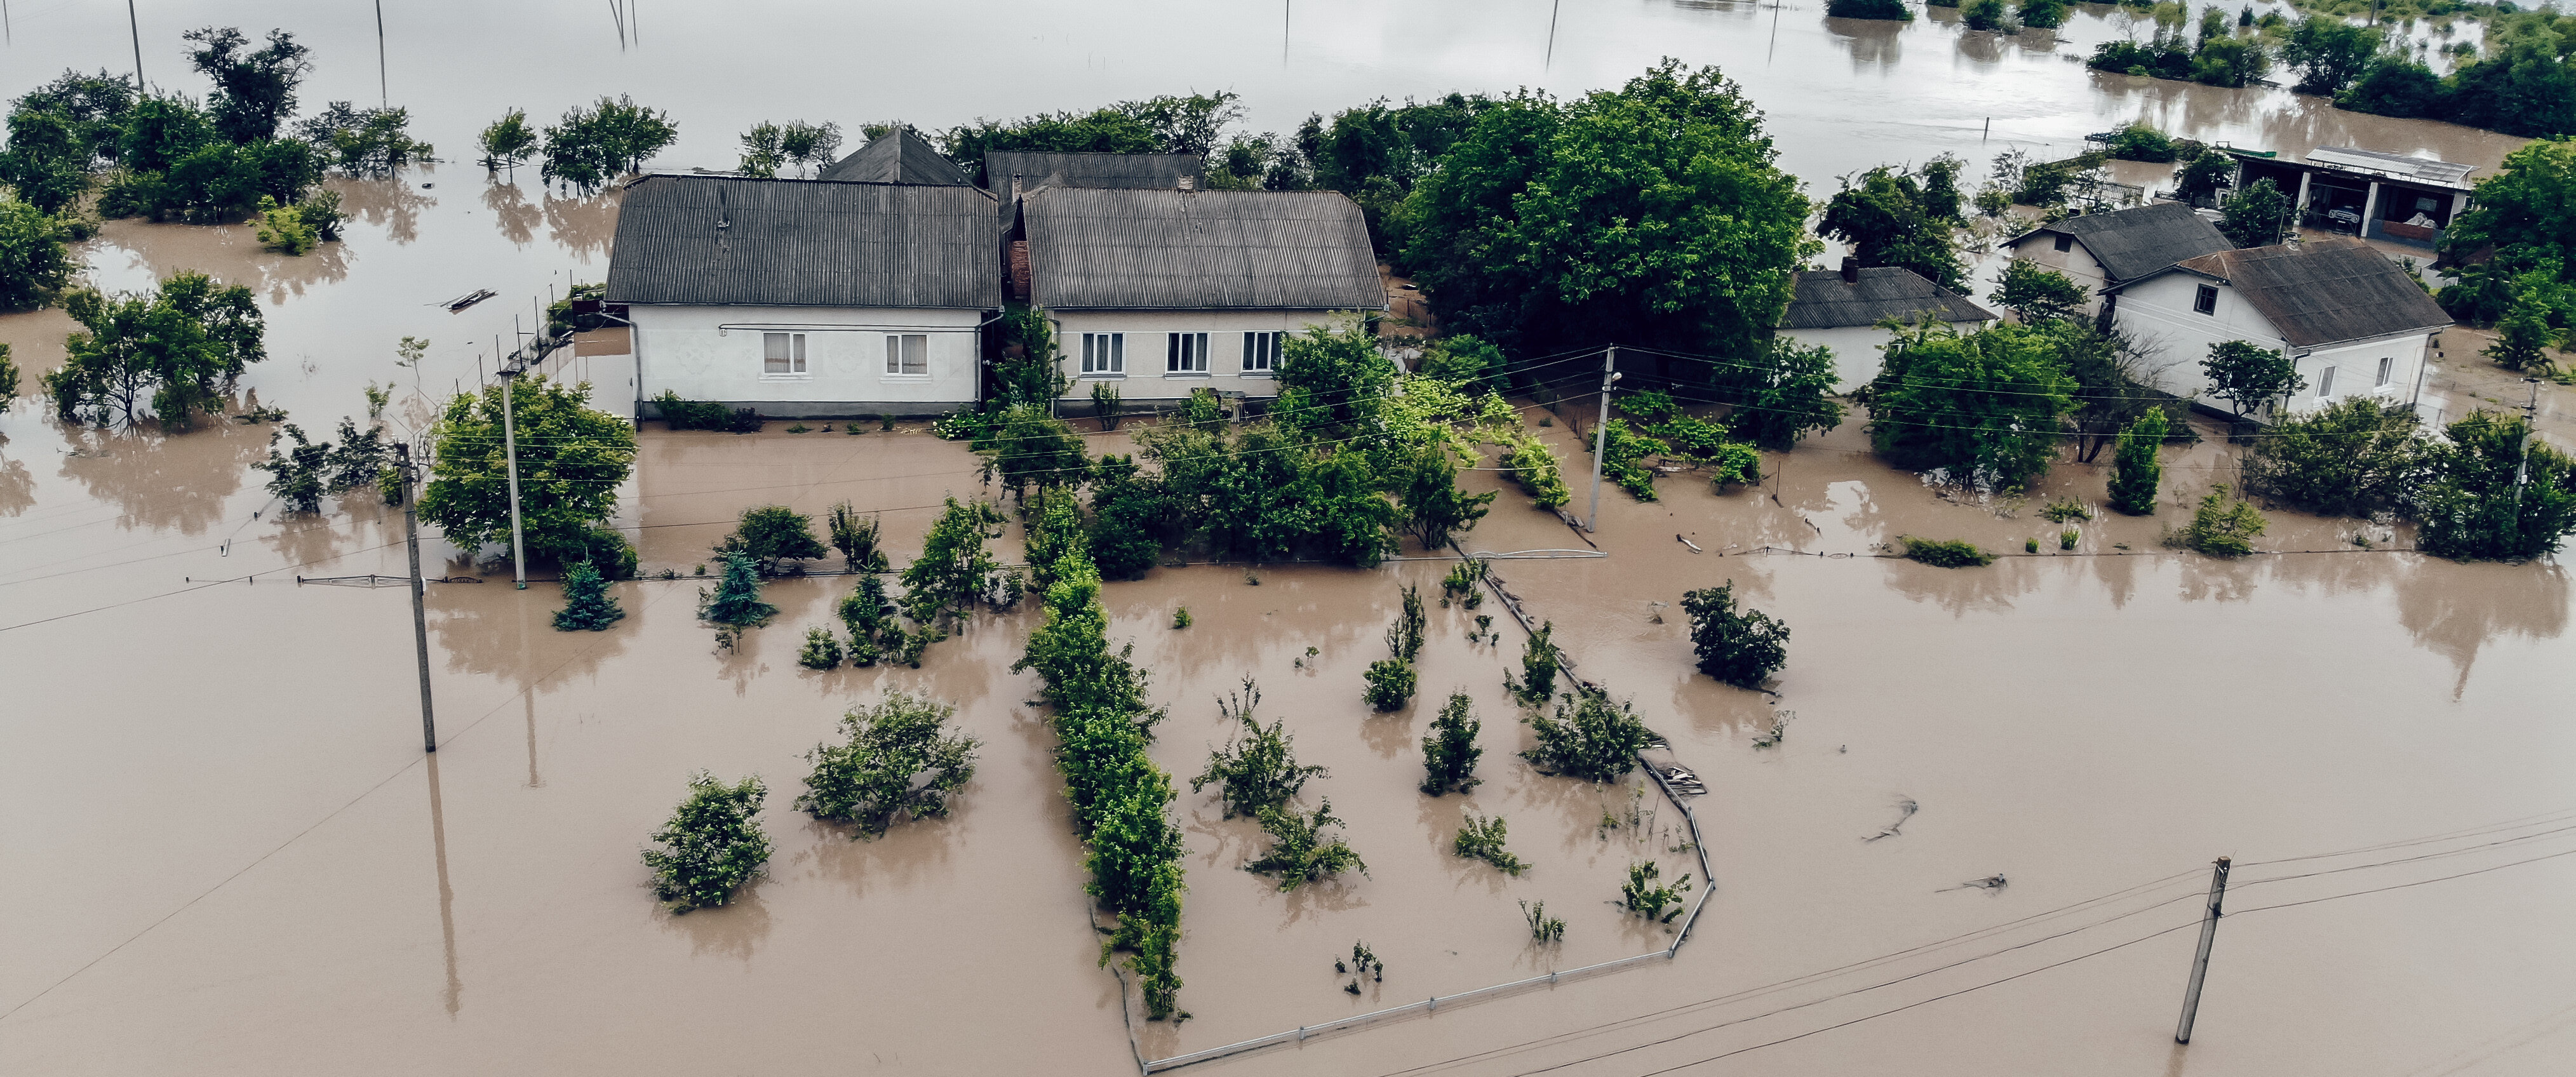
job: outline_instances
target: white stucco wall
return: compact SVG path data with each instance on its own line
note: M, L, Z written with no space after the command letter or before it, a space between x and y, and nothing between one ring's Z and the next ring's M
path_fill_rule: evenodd
M979 397L980 312L969 310L723 306L635 306L631 308L642 401L649 414L649 400L667 390L689 400L716 401L781 417L844 417L862 414L934 414L975 402ZM804 374L771 375L764 372L764 332L805 333L808 363ZM908 377L885 373L886 335L915 332L928 336L928 374Z
M1832 353L1836 369L1835 393L1848 394L1874 380L1883 370L1884 348L1894 334L1876 325L1822 329L1779 329L1777 335L1803 346L1824 346ZM1951 322L1953 330L1963 335L1975 332L1986 324L1981 322Z
M2098 315L2101 304L2101 291L2108 281L2102 266L2090 253L2080 239L2073 241L2069 250L2061 252L2054 249L2055 233L2039 233L2028 238L2009 250L2014 257L2063 274L2087 289L2087 299L2084 308L2087 315Z
M2200 366L2214 344L2237 339L2271 350L2287 350L2309 387L2289 400L2293 412L2310 410L2330 402L2368 394L2401 401L2415 400L2429 338L2424 334L2407 334L2304 350L2290 347L2273 325L2227 285L2219 284L2215 313L2203 316L2193 309L2198 287L2213 281L2176 271L2124 289L2115 307L2114 322L2139 340L2155 387L2181 396L2197 396L2220 409L2234 406L2208 395L2209 384ZM2377 379L2382 358L2392 360L2385 384ZM2331 385L2325 385L2324 370L2335 369Z
M1116 385L1123 401L1139 404L1185 400L1195 388L1212 388L1222 393L1240 392L1253 397L1276 396L1276 381L1267 373L1246 374L1241 370L1244 333L1251 332L1302 332L1311 327L1331 324L1337 319L1334 311L1159 311L1069 310L1058 308L1050 311L1058 325L1058 346L1065 355L1064 372L1072 382L1063 400L1088 402L1093 383L1106 380ZM1125 371L1123 375L1085 375L1081 369L1082 337L1086 333L1125 333ZM1210 359L1206 375L1167 373L1167 334L1175 332L1206 333Z

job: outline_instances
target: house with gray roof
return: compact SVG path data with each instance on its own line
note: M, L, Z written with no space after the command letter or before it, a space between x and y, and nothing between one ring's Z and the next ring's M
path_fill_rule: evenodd
M1095 383L1113 383L1129 403L1166 406L1201 387L1258 398L1277 395L1273 375L1284 337L1352 312L1384 310L1385 293L1361 210L1341 193L1058 187L1022 193L1011 233L1013 292L1047 310L1057 323L1071 399L1087 399Z
M961 186L972 184L966 174L908 126L898 125L888 133L874 139L841 160L823 169L816 177L823 180Z
M2452 322L2412 275L2358 238L2330 237L2267 247L2225 250L2184 260L2161 271L2114 286L2116 323L2142 345L2158 388L2183 396L2204 395L2209 387L2200 365L2216 343L2242 341L2289 355L2307 386L2282 403L2294 413L2359 395L2412 404L2420 395L2425 356L2431 337Z
M2123 283L2157 273L2183 260L2230 249L2234 246L2215 226L2188 206L2177 202L2164 202L2108 213L2086 214L2039 226L2000 244L2015 257L2064 274L2088 289L2087 314L2101 313L2104 293Z
M1895 333L1883 325L1891 319L1904 326L1940 322L1961 333L1973 332L1998 320L1998 316L1909 269L1898 267L1858 267L1857 259L1846 257L1840 270L1801 271L1796 274L1794 295L1774 333L1803 346L1826 346L1836 362L1836 392L1850 392L1878 377L1884 347Z
M621 205L606 287L607 302L628 305L633 337L638 415L656 416L651 400L664 392L787 418L936 414L977 402L980 394L981 328L1002 305L995 200L972 185L779 180L707 175L650 175L628 186Z

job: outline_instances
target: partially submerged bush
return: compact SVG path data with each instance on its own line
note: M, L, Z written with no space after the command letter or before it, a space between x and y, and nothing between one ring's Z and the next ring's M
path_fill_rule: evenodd
M1686 592L1681 602L1690 619L1692 641L1701 671L1721 681L1742 688L1756 688L1784 664L1790 628L1763 613L1748 609L1738 612L1730 581L1718 587Z
M1422 791L1437 797L1453 790L1464 793L1482 782L1472 774L1482 749L1475 743L1482 724L1473 717L1471 699L1462 691L1452 695L1432 724L1430 734L1422 740L1426 773Z
M1224 748L1212 751L1206 771L1190 781L1194 793L1211 784L1218 784L1224 816L1254 815L1263 808L1279 808L1289 803L1311 777L1329 776L1328 767L1298 764L1294 756L1292 737L1284 732L1284 721L1275 721L1264 728L1253 715L1261 696L1255 682L1247 676L1240 691L1219 702L1222 714L1237 730Z
M2253 552L2252 538L2263 533L2268 522L2253 505L2241 499L2230 500L2230 488L2225 484L2216 484L2197 506L2192 521L2183 530L2167 532L2166 543L2221 558L2241 557Z
M1375 711L1392 712L1405 706L1417 689L1417 675L1412 665L1401 659L1388 659L1372 662L1364 672L1365 689L1364 698Z
M1521 755L1530 762L1561 775L1599 782L1612 781L1625 775L1636 766L1636 756L1654 737L1628 703L1614 703L1602 693L1587 690L1580 697L1571 693L1561 696L1553 715L1533 711L1523 718L1532 727L1538 744Z
M1460 857L1483 860L1509 875L1518 876L1529 866L1513 854L1506 851L1507 825L1502 816L1481 817L1471 814L1465 817L1462 828L1453 839L1453 852Z
M881 517L873 514L864 518L857 516L847 500L832 505L828 513L827 524L831 545L844 556L848 569L855 572L883 572L889 569L889 561L880 546L882 528ZM857 431L857 425L852 423L850 430Z
M954 792L973 777L976 740L950 728L955 707L894 691L877 706L850 709L841 721L844 743L821 743L803 756L815 766L794 806L818 819L855 824L859 836L882 836L899 815L919 819L948 816Z
M1906 544L1905 557L1928 565L1946 568L1985 566L1993 561L1994 555L1965 540L1936 540L1901 535L1899 540Z
M1244 866L1247 871L1281 877L1280 891L1290 891L1300 885L1354 869L1366 875L1366 866L1340 835L1324 836L1324 827L1341 827L1342 821L1332 816L1328 799L1309 815L1278 808L1261 808L1256 815L1263 830L1274 840L1271 849L1262 857Z
M781 504L747 509L742 513L737 528L713 548L716 553L742 553L752 558L758 572L763 575L776 575L782 561L821 558L827 550L812 534L810 518Z
M1692 889L1692 877L1687 873L1670 884L1660 883L1660 866L1651 861L1633 864L1629 870L1629 878L1621 887L1622 902L1625 909L1653 922L1668 924L1684 910L1682 894Z
M1536 902L1523 901L1519 903L1534 940L1542 945L1562 941L1566 923L1560 918L1548 917L1545 912L1544 900Z
M826 670L837 668L844 657L844 651L836 635L826 628L815 627L808 630L798 661L805 669Z
M655 893L673 913L680 913L727 904L738 888L760 874L773 848L757 818L767 790L756 774L728 787L702 770L689 778L690 795L678 806L670 820L650 838L661 847L644 849L642 859L652 873Z
M720 403L684 400L673 391L666 391L652 401L670 429L675 431L697 429L736 433L758 432L762 423L754 409L731 409Z
M1500 465L1518 486L1533 499L1534 506L1543 509L1557 509L1569 503L1570 491L1563 479L1558 461L1544 441L1533 434L1522 433L1513 437L1509 448L1502 456Z
M1522 671L1517 680L1507 671L1505 685L1523 704L1534 705L1543 703L1553 695L1558 668L1556 651L1551 641L1552 621L1547 621L1526 640L1521 663Z
M606 583L597 569L588 562L577 562L567 571L563 588L567 605L553 617L554 628L561 631L585 630L603 631L625 616L614 598L606 595Z

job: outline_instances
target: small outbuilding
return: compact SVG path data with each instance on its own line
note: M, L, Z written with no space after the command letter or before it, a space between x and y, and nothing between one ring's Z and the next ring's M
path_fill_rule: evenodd
M2240 150L2227 150L2239 163L2238 189L2265 178L2292 198L2296 220L2302 226L2426 248L2434 247L2455 217L2467 209L2474 189L2468 177L2476 166L2352 147L2321 147L2296 161Z
M2000 244L2014 257L2061 273L2088 289L2087 314L2101 313L2104 293L2121 285L2162 271L2180 261L2234 248L2234 244L2189 206L2176 202L2164 202L2107 213L2079 215L2036 227Z
M1775 334L1806 346L1825 346L1836 359L1836 392L1849 392L1875 379L1881 369L1882 349L1894 335L1882 324L1891 319L1901 324L1945 323L1964 335L1998 320L1997 315L1903 267L1858 267L1856 259L1846 258L1840 270L1800 271L1796 277L1794 295Z
M899 125L824 169L816 177L823 180L957 186L972 185L966 174L908 126Z
M2241 341L2288 354L2308 386L2286 403L2294 413L2358 395L2411 403L2419 397L2429 339L2452 322L2410 274L2357 238L2330 237L2298 243L2223 251L2185 260L2158 273L2117 285L2116 324L2142 344L2158 388L2182 396L2205 395L2209 387L2201 365L2215 343Z

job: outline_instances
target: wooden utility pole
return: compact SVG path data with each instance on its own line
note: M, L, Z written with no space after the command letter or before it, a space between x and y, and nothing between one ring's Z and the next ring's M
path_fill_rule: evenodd
M424 751L433 754L437 749L431 690L429 656L425 623L424 585L421 570L417 533L414 491L415 473L408 443L396 442L394 447L401 476L406 542L409 564L409 583L414 624L422 719Z
M1596 441L1591 482L1590 507L1585 523L1585 531L1597 533L1601 486L1606 448L1606 426L1609 416L1612 386L1621 376L1615 369L1616 345L1610 345L1605 350L1599 417L1596 426Z
M2215 861L2200 939L2189 981L2175 1040L2179 1044L2189 1044L2209 962L2230 868L2230 857L2221 857Z

